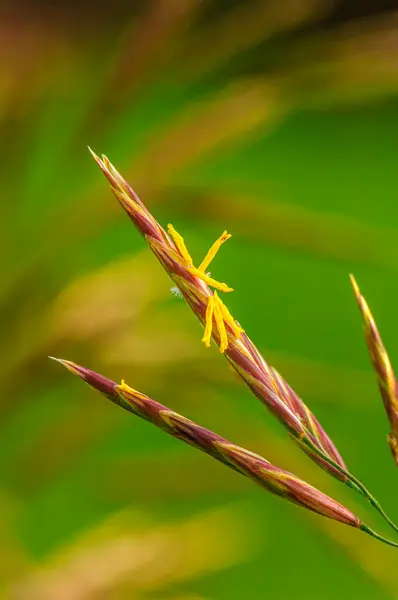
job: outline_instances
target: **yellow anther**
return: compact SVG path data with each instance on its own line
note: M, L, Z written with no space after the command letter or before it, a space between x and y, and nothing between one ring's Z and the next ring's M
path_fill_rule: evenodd
M236 324L232 316L217 294L214 290L214 294L207 297L207 302L205 318L205 330L202 340L208 348L210 346L213 329L213 317L218 331L220 352L224 353L229 344L226 323L230 326L235 337L238 338L244 331L240 326ZM167 230L174 242L175 246L186 263L186 269L190 274L217 290L224 292L230 292L234 290L228 286L210 277L205 271L216 255L221 246L232 236L226 231L216 240L209 250L204 259L198 268L194 267L192 259L186 247L182 237L170 223Z
M210 347L212 331L213 318L214 306L214 296L210 295L208 299L208 303L207 305L205 319L205 328L204 335L202 339L206 346L206 347Z
M122 378L121 383L118 387L122 390L129 392L135 392L135 390L130 386L126 383L124 379L123 380Z
M199 269L194 267L188 269L191 274L200 279L205 283L210 286L223 292L232 292L233 288L228 287L225 283L222 283L217 281L206 274Z
M218 303L219 301L221 311L225 322L226 322L230 325L233 330L236 337L237 338L239 338L242 333L244 333L244 329L243 329L238 325L235 322L234 318L233 318L225 304L222 302L220 298L218 298Z
M242 334L244 330L236 324L233 318L227 308L219 297L216 290L213 295L209 296L206 310L205 323L205 331L202 340L208 348L210 344L213 328L213 316L220 340L219 343L220 352L224 353L229 344L228 338L228 334L225 323L228 323L231 327L236 338L238 338Z
M189 266L193 266L193 261L187 249L183 238L174 228L171 224L168 224L168 232L173 239L175 244L181 255L188 264Z
M148 399L146 395L136 390L127 384L123 378L120 385L116 386L118 391L124 400L128 402L132 408L137 408L137 405L143 407Z
M209 250L206 256L202 262L199 267L199 271L205 272L207 268L216 255L220 248L222 244L226 242L231 236L231 235L226 232L228 231L224 231L222 235L215 241Z
M199 268L194 267L192 258L187 249L183 238L174 228L171 224L168 224L168 233L172 238L178 251L187 264L187 270L195 277L201 280L208 285L223 292L230 292L234 290L224 283L222 283L217 281L205 273L205 270L212 260L221 246L231 235L224 231L218 240L213 244Z
M219 348L221 353L224 353L228 346L228 337L223 318L222 311L220 305L220 300L218 296L217 297L217 292L214 292L214 300L215 298L214 305L215 303L214 310L214 316L218 331L220 339L220 344Z

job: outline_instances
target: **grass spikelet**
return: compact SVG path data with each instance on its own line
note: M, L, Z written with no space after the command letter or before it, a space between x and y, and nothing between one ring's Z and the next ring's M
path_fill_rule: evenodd
M149 246L163 267L180 290L183 297L204 327L204 335L202 341L208 347L212 338L222 353L253 393L286 428L290 435L313 461L330 474L367 498L394 530L398 531L397 527L386 514L378 502L362 483L348 470L340 454L328 435L319 422L302 400L275 370L270 367L240 325L234 318L217 292L228 293L234 291L230 287L209 276L205 271L222 245L231 236L225 231L212 246L198 268L193 265L193 260L181 235L169 224L167 233L146 208L143 203L105 156L101 159L91 151L92 155L110 184L112 191L136 227L144 236Z
M350 277L356 299L363 318L365 339L367 344L372 364L376 374L378 385L390 425L391 430L387 437L387 440L396 464L398 465L398 392L397 381L388 355L372 314L366 301L362 295L353 274Z
M259 455L237 445L188 419L129 386L123 380L120 385L91 370L66 360L54 359L78 376L94 389L100 392L113 402L154 425L170 435L198 449L232 469L244 475L268 491L304 508L341 523L361 530L389 545L398 547L396 543L381 536L371 529L346 507L296 476L274 465Z

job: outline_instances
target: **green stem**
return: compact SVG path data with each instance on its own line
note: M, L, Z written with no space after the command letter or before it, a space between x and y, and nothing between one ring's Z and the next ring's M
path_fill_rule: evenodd
M363 496L367 498L371 504L391 527L398 533L398 527L388 516L379 503L359 480L322 452L312 441L308 436L298 442L305 445L326 462L332 466L349 480L348 485L357 491L359 490Z
M394 547L398 547L398 544L388 539L383 537L377 533L369 527L366 524L362 523L359 528L361 530L367 533L376 539L382 542Z

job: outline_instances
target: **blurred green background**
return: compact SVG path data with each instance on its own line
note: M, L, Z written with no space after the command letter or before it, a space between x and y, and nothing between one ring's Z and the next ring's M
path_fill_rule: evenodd
M157 0L133 2L102 3L3 2L0 11L1 222L2 270L1 280L0 593L5 600L190 600L279 598L387 600L398 597L397 552L357 532L274 498L242 477L112 405L46 358L49 354L73 360L117 380L121 379L188 417L261 454L347 504L382 533L383 525L364 503L312 464L236 377L214 347L208 351L200 342L201 328L184 303L171 295L169 280L117 204L85 147L106 153L164 225L171 221L183 235L197 262L224 228L234 235L211 266L215 277L235 287L227 304L271 364L279 370L316 413L354 473L364 481L397 520L398 475L385 440L388 427L366 352L360 317L347 276L353 271L373 310L393 362L398 363L396 323L398 255L397 152L398 116L398 15L395 1L271 0Z

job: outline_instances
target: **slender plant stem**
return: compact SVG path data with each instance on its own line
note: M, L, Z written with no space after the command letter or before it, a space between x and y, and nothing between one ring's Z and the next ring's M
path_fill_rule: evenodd
M382 542L394 547L398 547L397 543L384 537L377 533L369 527L364 523L363 522L359 528L359 529L367 533L376 539Z
M359 490L362 494L379 513L390 526L398 533L398 527L388 516L377 500L374 497L361 482L352 474L341 467L341 466L326 455L315 445L309 437L306 437L299 441L299 443L303 444L337 470L347 478L351 484L350 486L354 489Z

